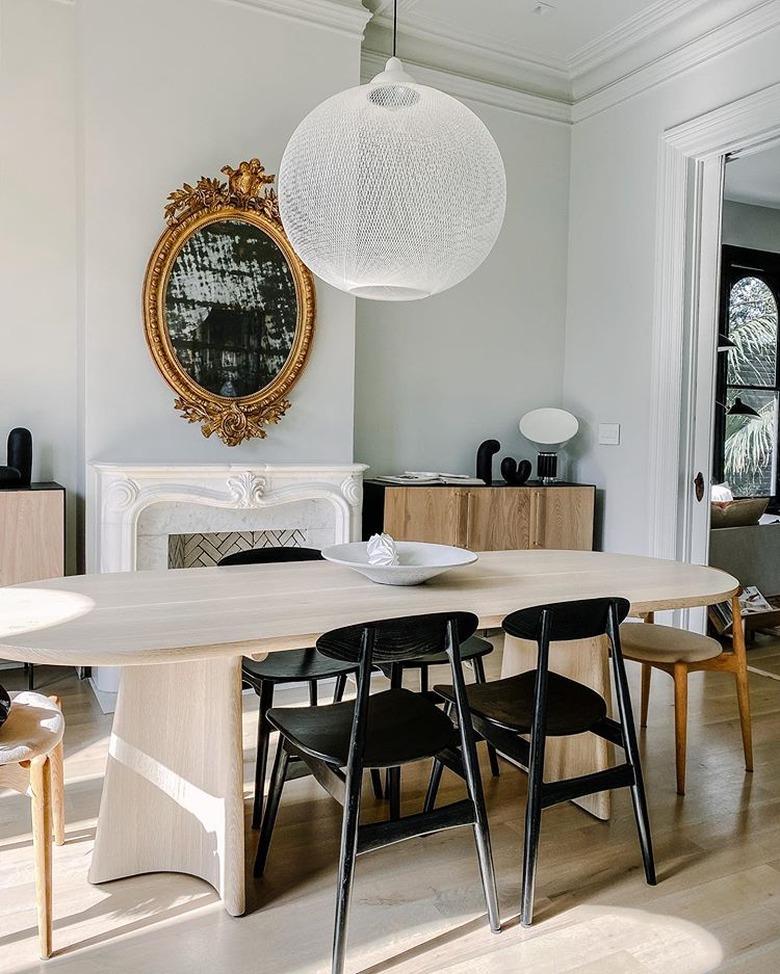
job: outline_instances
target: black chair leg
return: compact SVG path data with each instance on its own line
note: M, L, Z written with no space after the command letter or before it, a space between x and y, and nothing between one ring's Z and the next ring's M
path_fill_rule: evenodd
M532 766L529 770L523 853L523 860L521 922L523 926L530 926L533 921L534 891L541 822L542 804L541 797L542 785L543 751L542 747L542 768L531 759Z
M343 697L346 687L347 678L346 674L341 674L337 676L333 699L334 704L342 702Z
M27 676L28 687L28 691L34 691L34 664L30 663L24 663L24 669Z
M384 796L382 784L381 774L379 770L375 768L370 770L370 774L374 796L378 800L383 800Z
M610 612L610 628L609 635L612 646L613 671L618 708L624 741L626 755L634 773L634 784L630 789L646 878L648 885L657 885L648 809L628 683L619 638L619 628L613 616L614 608Z
M284 745L283 741L280 740L275 759L270 790L263 820L253 871L253 875L257 878L263 875L280 802L281 795L286 778L289 761L289 754Z
M264 791L270 732L270 728L266 719L266 714L272 705L274 688L273 684L263 680L260 687L260 702L258 720L257 746L252 823L252 829L256 830L261 827L263 812Z
M309 698L310 706L316 706L318 702L318 689L316 680L309 680Z
M426 813L433 811L435 805L443 770L443 764L434 758L431 774L422 810Z
M390 821L397 821L400 817L400 810L401 768L399 767L388 768L387 776L388 782L389 814Z
M550 619L549 611L544 609L541 619L537 664L534 692L534 704L531 729L528 777L528 789L525 822L521 903L521 925L530 926L533 920L535 882L541 822L544 764L546 737L546 720Z
M476 683L483 684L487 682L484 667L483 661L481 657L474 657L473 662ZM496 777L500 776L500 768L496 751L494 746L488 743L487 748L492 775Z
M332 965L331 974L343 974L345 962L349 914L357 850L360 804L362 769L353 768L348 771L345 793L345 801L342 825L341 847L337 891L336 912L332 953Z
M420 666L420 692L426 696L429 692L429 666Z

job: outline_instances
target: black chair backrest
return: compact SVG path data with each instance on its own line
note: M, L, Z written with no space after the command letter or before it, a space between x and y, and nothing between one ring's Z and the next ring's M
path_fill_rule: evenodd
M364 635L367 630L373 636L372 657L374 663L389 663L441 653L448 648L448 624L451 620L456 627L455 637L459 643L473 635L478 625L478 617L469 612L452 612L403 617L367 622L330 631L317 640L316 647L322 654L342 661L357 662L361 660Z
M322 553L317 549L298 547L268 547L260 549L252 549L233 553L224 557L218 562L218 566L246 565L295 562L322 560Z
M593 638L607 634L609 627L608 615L611 605L615 606L618 625L627 617L631 605L625 598L598 598L576 601L570 601L530 607L513 612L503 620L502 627L507 634L523 639L536 640L540 639L543 613L548 612L550 641L563 641Z

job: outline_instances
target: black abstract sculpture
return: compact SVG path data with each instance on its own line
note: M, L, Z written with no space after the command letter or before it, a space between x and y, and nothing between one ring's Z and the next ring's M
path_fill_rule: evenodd
M502 476L507 483L516 486L521 486L527 482L532 472L532 465L530 461L524 459L517 463L513 457L505 457L501 462L500 468Z
M0 727L6 721L11 707L11 702L10 697L5 688L0 685Z
M15 467L5 466L0 466L0 489L6 487L19 486L21 479L20 472Z
M476 477L480 479L488 486L492 485L493 475L493 457L500 449L500 442L494 439L490 439L482 442L478 448L476 459Z
M25 428L13 428L8 436L7 445L7 467L18 469L20 477L18 485L27 487L31 485L32 458L32 436L29 430Z

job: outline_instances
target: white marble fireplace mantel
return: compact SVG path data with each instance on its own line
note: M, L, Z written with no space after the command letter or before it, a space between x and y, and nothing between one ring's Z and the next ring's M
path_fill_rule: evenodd
M91 462L87 503L87 572L117 572L168 567L168 537L180 533L237 532L291 529L302 532L311 547L360 539L364 464L204 464L125 463ZM118 672L99 669L93 682L105 709L111 709L111 696L118 688Z

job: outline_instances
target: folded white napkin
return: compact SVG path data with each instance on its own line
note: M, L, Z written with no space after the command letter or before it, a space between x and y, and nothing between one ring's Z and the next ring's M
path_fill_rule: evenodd
M395 542L391 535L385 533L380 534L374 534L367 543L367 553L369 565L386 566L397 566L400 562L398 553Z

